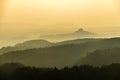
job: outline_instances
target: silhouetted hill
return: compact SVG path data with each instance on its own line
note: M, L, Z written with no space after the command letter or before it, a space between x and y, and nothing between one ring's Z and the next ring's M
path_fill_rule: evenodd
M75 64L87 55L87 54L97 50L102 50L110 48L120 47L120 38L113 38L111 39L104 39L96 41L92 41L79 44L71 44L59 45L51 47L44 48L32 49L27 50L19 51L10 52L0 56L0 62L1 64L11 62L17 62L27 65L39 67L54 67L54 66L58 67L71 66L75 65Z
M29 40L31 41L27 41L23 43L18 44L14 47L18 48L29 49L35 48L39 48L48 47L52 45L54 43L49 42L45 40Z
M79 44L89 42L93 42L103 40L101 39L77 39L75 40L70 40L56 43L49 42L45 40L29 40L22 43L16 44L16 45L12 47L10 46L1 48L0 50L0 54L2 54L13 51L24 50L36 48L40 48L49 47L61 45L70 44Z
M90 38L86 38L84 39L80 39L70 40L59 42L55 45L59 45L70 44L80 44L90 42L95 42L103 40L104 39L98 39Z
M0 54L2 54L13 51L22 50L30 49L35 48L40 48L49 47L53 45L53 43L43 40L31 40L29 41L25 41L27 42L20 43L12 47L4 47L1 49L0 50Z
M68 44L70 45L64 45L58 46L47 48L33 49L21 51L10 52L0 56L0 63L16 62L22 63L27 65L39 67L54 67L54 66L58 67L62 67L66 65L70 66L71 65L81 58L83 55L84 57L84 55L87 50L87 47L85 50L85 46L81 47L83 46L76 45L72 45Z
M86 31L85 30L81 28L82 29L78 29L78 30L71 33L63 34L50 35L40 36L41 39L49 40L54 41L61 41L74 39L78 39L82 38L80 39L85 38L91 38L98 37L98 34Z
M114 63L120 63L120 48L112 48L112 49L98 50L95 51L95 52L88 54L85 58L81 60L80 64L89 64L95 66L97 66L106 65Z

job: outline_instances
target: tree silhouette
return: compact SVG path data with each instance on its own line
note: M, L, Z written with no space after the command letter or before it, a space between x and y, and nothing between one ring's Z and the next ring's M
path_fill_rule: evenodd
M120 78L120 64L102 65L104 66L98 67L94 67L89 65L75 66L71 68L67 67L63 68L64 69L50 68L42 68L28 67L24 66L21 64L15 63L11 63L13 64L5 64L0 66L0 80L119 80Z

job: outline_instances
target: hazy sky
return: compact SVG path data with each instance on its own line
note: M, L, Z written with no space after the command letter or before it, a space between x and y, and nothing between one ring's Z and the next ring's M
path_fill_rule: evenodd
M4 3L3 7L4 5L3 20L5 22L14 22L29 23L46 24L63 23L70 23L84 25L118 25L120 21L120 16L119 9L120 9L118 5L119 5L117 0L7 0L9 1L7 5L3 2Z
M84 27L84 25L86 30L98 32L100 31L105 32L109 31L110 32L115 32L115 31L119 32L120 30L120 0L0 0L0 22L3 23L8 23L4 25L0 25L0 38L3 38L3 41L7 36L7 39L11 38L13 35L16 39L16 35L19 40L18 36L23 37L24 37L23 34L28 36L29 35L38 35L37 33L43 34L48 33L54 32L57 33L64 32L68 31L68 32L76 30L77 28ZM119 26L118 27L114 29L115 26ZM103 27L102 28L102 29L99 28Z
M99 25L103 26L108 25L120 25L120 14L119 12L120 8L119 3L120 1L118 0L0 0L1 1L0 3L1 7L0 5L1 13L0 11L2 18L2 22L4 22L11 23L9 22L16 23L29 23L43 25L56 24L69 23L77 25L83 25L92 26L92 25L97 27ZM5 4L6 3L8 4Z

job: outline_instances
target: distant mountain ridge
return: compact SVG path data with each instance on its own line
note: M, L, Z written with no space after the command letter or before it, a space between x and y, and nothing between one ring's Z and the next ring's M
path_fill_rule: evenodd
M78 29L78 30L71 33L63 34L50 35L40 36L41 39L49 40L54 41L61 41L74 39L78 39L87 38L91 38L98 37L98 34L86 31L83 29L82 28Z
M81 28L79 29L72 34L74 35L78 35L81 36L79 35L84 36L91 36L95 35L95 33L89 32L84 30L84 29Z

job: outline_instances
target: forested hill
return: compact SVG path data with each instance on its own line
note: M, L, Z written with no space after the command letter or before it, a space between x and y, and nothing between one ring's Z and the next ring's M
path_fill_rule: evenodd
M89 54L84 58L83 58L79 64L87 64L95 66L107 65L113 63L120 63L120 48L112 48L112 49L98 50L95 51Z
M7 63L16 62L31 66L42 67L54 67L54 66L58 67L71 66L76 65L77 61L78 62L88 54L92 54L90 53L93 52L97 50L102 50L110 48L110 49L112 48L119 47L120 49L120 39L118 38L114 38L112 39L105 39L98 41L87 42L79 44L69 44L61 45L50 47L44 48L32 49L20 51L16 51L7 53L0 56L0 64Z
M55 46L69 44L79 44L89 42L93 42L103 40L101 39L74 39L76 40L71 40L59 42L55 43L44 40L29 40L22 43L19 43L14 46L12 46L4 47L0 49L0 54L3 54L14 51L24 50L38 48L42 48Z
M4 54L8 52L22 50L26 50L28 49L39 48L49 47L55 44L50 42L49 42L45 40L29 40L22 43L19 43L14 46L10 47L12 46L8 47L4 47L0 49L0 54Z

